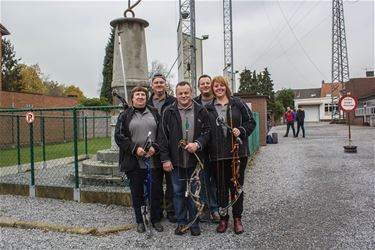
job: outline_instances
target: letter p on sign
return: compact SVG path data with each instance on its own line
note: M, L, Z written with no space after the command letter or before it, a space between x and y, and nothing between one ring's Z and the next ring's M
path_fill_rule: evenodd
M35 117L33 112L27 112L25 116L26 122L29 124L34 122Z

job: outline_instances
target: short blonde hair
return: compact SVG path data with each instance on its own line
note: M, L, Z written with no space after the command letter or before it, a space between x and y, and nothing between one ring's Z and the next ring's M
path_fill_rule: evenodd
M215 82L220 83L224 85L225 85L226 89L226 96L229 98L232 94L230 89L229 86L228 82L226 78L222 76L216 76L212 79L211 84L211 90L214 95L215 95L213 89L214 84Z

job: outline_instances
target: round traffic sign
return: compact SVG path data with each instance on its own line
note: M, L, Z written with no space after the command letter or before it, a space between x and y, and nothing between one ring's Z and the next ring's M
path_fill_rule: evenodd
M27 112L25 116L26 122L29 123L29 124L34 122L35 117L33 112Z
M341 97L339 101L339 108L344 112L354 112L357 107L358 103L357 99L354 96L350 95L345 95Z

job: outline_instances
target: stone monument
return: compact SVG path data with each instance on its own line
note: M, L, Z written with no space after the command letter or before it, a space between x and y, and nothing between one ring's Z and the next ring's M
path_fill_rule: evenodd
M113 70L112 89L116 94L121 96L129 103L130 92L132 88L138 85L146 87L149 87L147 56L145 36L145 28L149 25L147 21L139 18L136 18L132 9L141 2L139 0L132 6L128 0L128 8L124 13L124 17L112 20L109 24L115 28L115 36L113 62ZM98 151L95 159L89 159L82 162L82 171L80 176L83 184L121 184L121 173L119 173L118 160L119 151L114 139L114 133L118 112L111 117L111 148ZM121 103L116 97L115 104ZM133 17L126 17L130 13Z

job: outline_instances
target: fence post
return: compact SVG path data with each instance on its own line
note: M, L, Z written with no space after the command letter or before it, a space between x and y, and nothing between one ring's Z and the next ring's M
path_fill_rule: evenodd
M17 167L18 173L21 173L21 150L20 133L20 116L17 115L16 119L17 131Z
M74 200L79 202L80 200L80 195L79 178L78 159L78 142L77 119L77 112L76 108L73 108L73 130L74 154L74 167L75 179L74 196Z
M41 131L42 143L42 147L43 163L43 169L45 169L47 165L46 158L46 154L45 137L45 117L43 116L40 117L41 121Z
M30 132L30 153L31 177L31 181L29 189L29 193L30 197L35 197L35 177L34 160L34 150L33 133L33 124L32 121L29 125Z
M88 145L87 130L87 118L88 117L84 116L84 132L85 148L85 153L87 159L88 157Z
M96 137L95 134L95 124L96 126L95 122L96 124L95 114L95 110L93 110L92 113L93 117L92 117L93 131L93 137L91 138L95 138Z
M66 143L66 139L65 126L65 111L64 110L62 111L63 115L63 137L64 143Z

